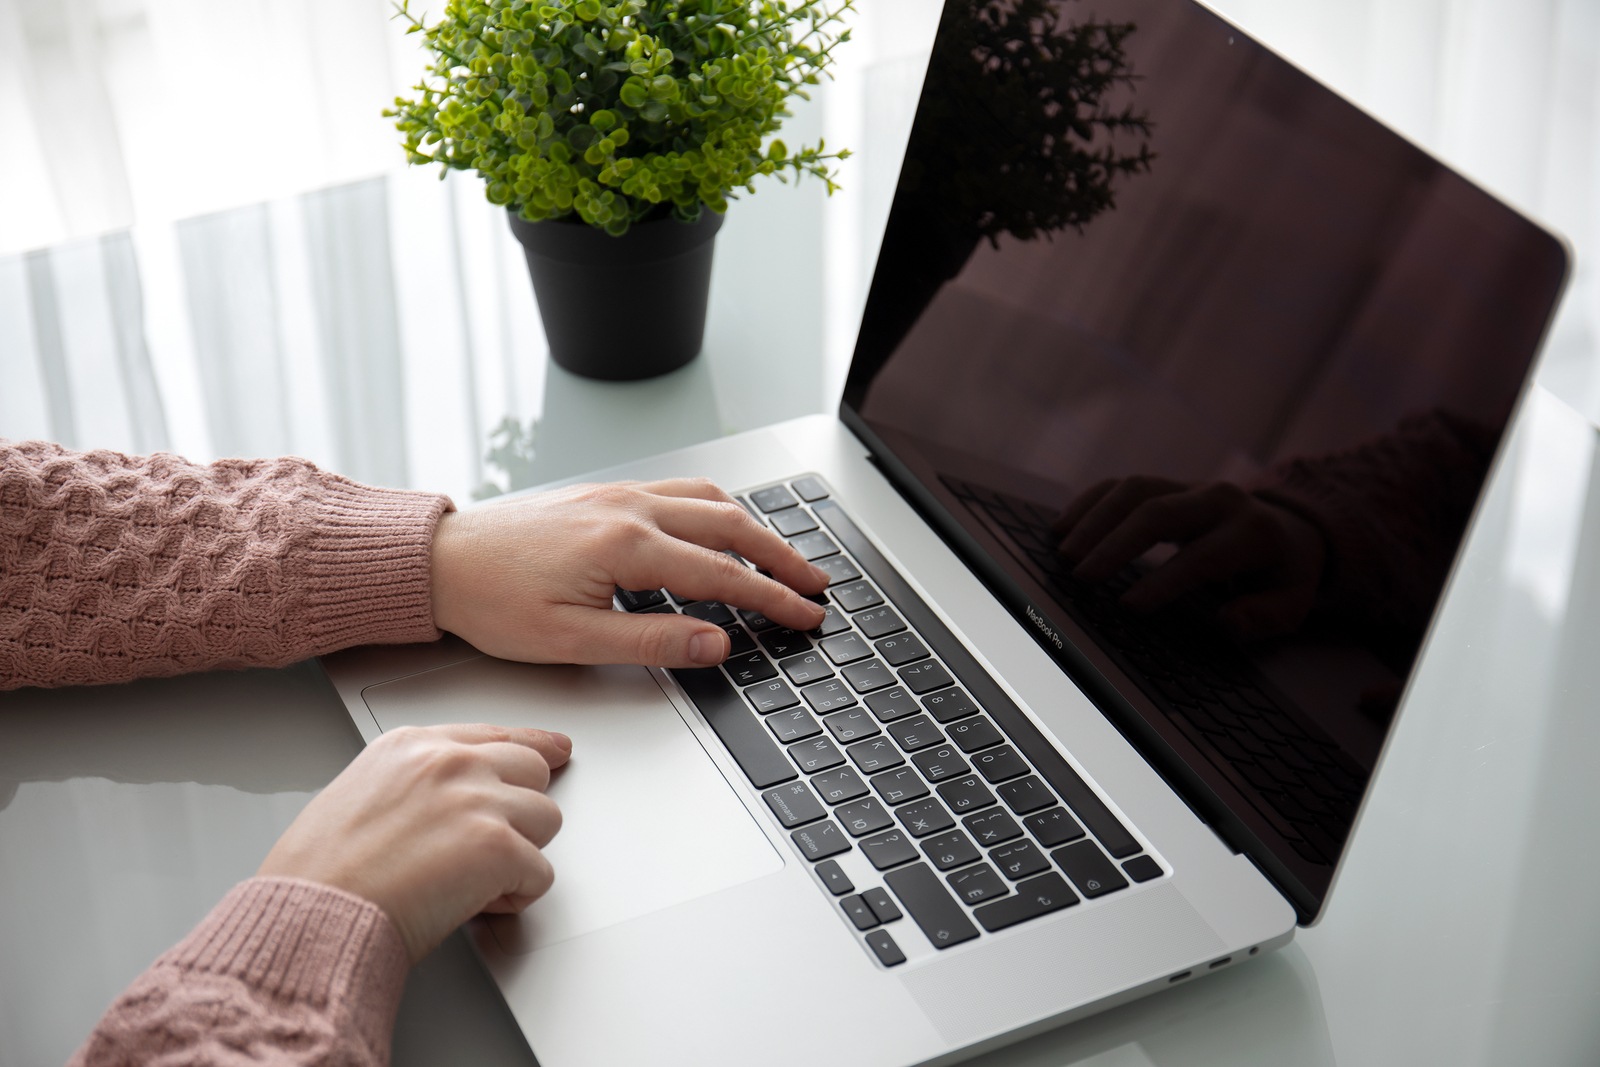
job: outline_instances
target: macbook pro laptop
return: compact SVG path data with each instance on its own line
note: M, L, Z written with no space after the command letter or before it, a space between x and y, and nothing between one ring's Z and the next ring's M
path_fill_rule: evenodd
M521 916L475 919L469 934L544 1067L596 1064L904 1065L959 1058L1282 947L1320 914L1567 271L1561 242L1189 0L946 0L838 416L814 416L602 472L602 479L709 475L833 577L822 628L795 634L752 612L653 590L618 590L617 610L690 612L727 628L734 652L721 667L692 671L521 665L484 657L461 642L350 650L324 662L364 737L407 724L485 721L559 729L574 737L575 756L550 785L566 823L549 850L556 887Z

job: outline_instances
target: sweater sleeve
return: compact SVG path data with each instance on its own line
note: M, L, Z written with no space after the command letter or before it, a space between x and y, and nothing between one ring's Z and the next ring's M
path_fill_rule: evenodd
M440 636L431 619L429 553L435 525L452 504L443 496L359 485L300 459L230 460L199 466L172 455L130 456L108 451L74 452L50 443L0 441L0 688L107 683L221 667L278 666L355 644L429 641Z
M282 1067L289 1065L387 1065L392 1032L408 967L407 951L397 931L376 905L336 889L294 879L256 878L237 885L183 941L162 956L120 995L70 1062L70 1067L132 1064Z

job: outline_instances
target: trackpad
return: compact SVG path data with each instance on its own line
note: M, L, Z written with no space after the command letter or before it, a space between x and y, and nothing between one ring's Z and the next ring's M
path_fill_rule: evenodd
M569 764L555 773L548 791L563 810L563 828L545 852L557 872L553 889L518 917L490 917L490 925L503 951L519 954L736 885L780 869L784 863L649 672L636 666L585 667L529 665L482 657L366 688L362 694L381 729L464 721L539 727L569 734L575 747Z

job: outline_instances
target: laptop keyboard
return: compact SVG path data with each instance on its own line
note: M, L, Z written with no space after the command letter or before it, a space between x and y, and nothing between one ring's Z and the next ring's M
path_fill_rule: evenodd
M1215 628L1195 616L1206 607L1196 604L1165 614L1138 616L1118 601L1139 574L1132 566L1105 583L1091 584L1075 578L1055 547L1060 538L1050 528L1054 516L1039 505L944 476L945 486L1057 595L1076 620L1218 769L1240 780L1243 794L1306 861L1327 865L1335 863L1366 785L1367 774L1320 728L1271 687L1247 657L1226 641L1205 636Z
M896 923L907 915L935 949L946 949L1162 876L1164 870L847 517L819 478L808 476L753 491L741 499L748 509L834 578L821 601L828 611L820 628L804 634L779 626L759 613L678 598L666 590L616 591L619 608L635 612L677 611L716 623L729 632L732 652L720 667L672 672L761 797L772 816L874 958L887 968L906 961Z

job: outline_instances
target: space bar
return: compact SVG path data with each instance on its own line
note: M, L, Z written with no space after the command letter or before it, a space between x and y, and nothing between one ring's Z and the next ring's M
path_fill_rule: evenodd
M760 721L716 668L674 670L672 674L693 702L755 787L763 789L797 777L796 768L776 744Z

